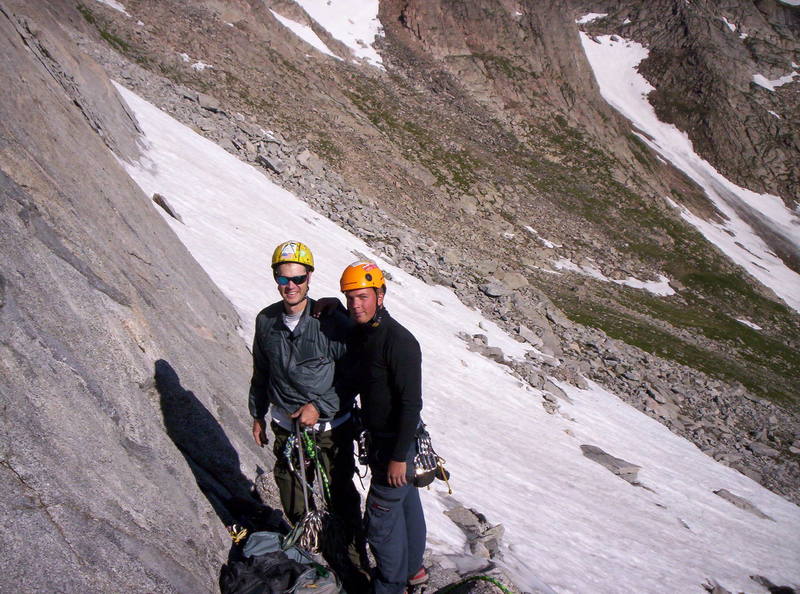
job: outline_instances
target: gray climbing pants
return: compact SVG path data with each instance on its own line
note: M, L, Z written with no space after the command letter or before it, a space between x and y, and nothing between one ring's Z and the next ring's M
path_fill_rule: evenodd
M402 487L390 487L382 479L385 475L385 468L383 464L371 465L373 476L366 502L366 537L376 561L377 566L373 582L373 591L377 594L396 594L405 591L408 580L421 568L426 541L426 526L418 489L412 484L413 476L413 453L409 453L408 472L409 483Z

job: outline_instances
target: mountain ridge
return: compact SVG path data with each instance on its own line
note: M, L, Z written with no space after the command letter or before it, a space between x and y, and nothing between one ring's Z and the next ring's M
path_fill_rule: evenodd
M791 337L797 334L797 316L775 304L770 290L746 278L681 219L658 194L679 192L691 204L713 213L715 209L685 175L659 161L629 134L620 142L631 156L620 162L612 149L596 147L564 118L555 117L556 127L540 125L536 150L545 147L545 157L521 141L501 121L485 116L456 79L422 54L401 51L387 18L387 58L396 60L416 55L387 82L377 69L323 61L300 86L313 92L295 97L293 89L303 66L288 66L296 55L283 37L285 29L259 4L239 3L240 14L254 17L231 23L255 39L271 21L281 31L270 52L288 52L266 66L288 73L281 80L283 98L271 91L273 125L288 115L298 118L273 141L257 143L258 135L235 142L234 150L252 162L258 162L285 184L397 259L399 264L433 281L453 286L462 298L505 320L511 331L533 320L536 333L553 334L552 323L535 312L553 302L576 322L602 328L600 341L609 336L656 355L735 383L729 394L740 394L737 383L791 403L798 361ZM228 113L239 107L249 123L256 108L243 86L245 79L221 69L234 66L230 56L214 68L199 72L165 65L183 62L166 54L162 38L126 52L146 67L165 59L164 74L179 82L197 81L208 92L218 79L226 85L218 89L233 101ZM653 264L666 272L680 292L669 300L573 275L567 283L542 269L551 267L555 251L580 265L598 268L609 277L654 278ZM528 277L516 291L490 298L478 289L516 271ZM491 257L497 241L508 241L522 258L494 264ZM215 64L219 40L212 36L197 57ZM465 235L462 226L451 224L460 217L479 215L483 224ZM193 119L211 137L222 141L225 135L208 118ZM646 177L623 172L622 163L652 168ZM624 387L641 408L646 408L640 385ZM736 321L740 318L755 321L760 328L771 328L768 338ZM298 141L290 140L300 122L317 121ZM535 205L536 237L520 228L533 218L526 212ZM747 415L741 414L742 434L755 434ZM562 248L544 248L538 237L556 239ZM312 105L277 108L290 97ZM327 132L334 124L354 133L334 135ZM251 79L261 67L245 60ZM593 359L577 350L583 369ZM458 107L459 118L443 110L450 104ZM401 224L423 235L412 240ZM641 220L651 227L628 226L629 220ZM368 160L361 156L366 146L373 146ZM187 24L179 18L170 22L179 29ZM429 88L434 91L425 104L420 103ZM311 155L291 164L305 150ZM216 6L207 13L214 23ZM433 125L443 134L432 137ZM491 161L492 175L483 175ZM398 8L388 3L381 11ZM610 380L605 371L596 377ZM787 435L795 433L789 421Z
M197 542L198 528L222 539L228 487L248 496L251 480L241 474L266 462L248 439L247 420L229 395L243 392L249 366L237 313L103 147L110 147L127 162L136 161L138 126L109 83L105 72L221 145L368 242L375 252L429 284L442 284L542 354L533 362L512 362L477 333L462 336L472 349L508 366L516 379L551 396L541 405L557 419L564 392L551 378L585 388L587 378L599 382L720 461L796 502L800 432L794 383L798 375L798 317L685 223L665 195L696 212L723 219L689 177L667 164L603 100L581 49L573 18L590 11L587 3L560 3L537 13L531 6L508 2L481 2L460 14L446 14L446 3L385 2L380 7L386 35L380 42L387 70L314 55L267 10L303 20L304 11L296 4L252 2L126 3L127 14L98 2L2 3L6 54L3 129L4 256L12 263L0 276L0 306L5 330L3 471L17 487L3 503L21 527L55 526L60 538L35 543L54 571L69 567L62 583L112 589L111 574L123 567L127 586L158 591L205 589L214 581L220 552L217 542ZM479 34L486 14L513 16L522 11L528 43L518 55L498 53L503 40ZM112 552L94 573L61 560L60 546L72 551L70 559L101 559L101 545L86 545L84 531ZM154 536L161 525L181 525L187 549L173 555ZM24 537L19 536L5 565L10 583L27 574ZM675 294L663 296L598 279L657 281L665 276ZM87 480L78 460L96 438L98 472ZM202 426L214 437L209 447L194 450L187 426ZM348 46L334 43L319 22L312 27L345 59ZM564 27L573 35L564 48L553 49L540 39L557 40ZM425 29L436 6L449 30ZM543 92L525 106L527 81L537 81ZM580 26L598 36L609 32L602 20ZM114 486L126 485L124 506L114 502ZM97 490L87 507L77 502L86 489ZM548 58L525 54L539 42ZM50 428L68 419L59 440ZM83 166L87 156L100 172L99 177ZM561 72L580 74L559 86ZM53 467L54 455L64 456L63 469ZM774 187L793 187L791 174ZM741 178L769 168L763 162ZM180 488L195 481L199 490Z

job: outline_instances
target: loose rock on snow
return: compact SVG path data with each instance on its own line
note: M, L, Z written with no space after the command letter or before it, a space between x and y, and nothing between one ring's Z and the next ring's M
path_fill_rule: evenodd
M630 463L620 458L615 457L607 453L599 447L591 445L581 445L581 449L584 455L591 460L600 464L619 477L634 485L638 485L637 477L640 466Z

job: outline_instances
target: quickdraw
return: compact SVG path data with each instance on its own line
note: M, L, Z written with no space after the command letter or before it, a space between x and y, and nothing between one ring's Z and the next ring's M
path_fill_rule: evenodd
M287 537L286 541L294 543L314 553L320 553L322 546L322 533L328 522L331 497L330 480L319 457L319 447L308 430L301 430L299 423L295 421L295 434L289 437L283 452L291 471L301 484L303 491L305 514ZM307 469L313 466L316 479L313 486L307 482ZM297 456L299 469L294 463L295 452Z
M317 478L321 482L326 503L329 504L331 499L330 482L328 477L318 455L319 447L308 432L302 432L300 436L309 459L309 465L314 464Z
M295 435L290 435L287 440L284 447L283 451L283 455L286 460L289 469L293 474L297 475L297 470L294 461L295 456L294 455L295 451L296 437Z

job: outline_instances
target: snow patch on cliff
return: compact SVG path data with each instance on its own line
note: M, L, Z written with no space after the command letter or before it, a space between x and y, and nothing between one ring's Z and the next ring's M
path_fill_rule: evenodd
M383 69L382 59L375 49L374 44L377 38L383 34L382 26L378 18L379 6L378 0L295 0L306 12L306 13L331 34L335 38L349 47L356 58L365 60L372 65Z
M341 61L341 58L333 53L328 47L309 26L297 22L283 16L270 9L270 11L280 23L290 30L298 37L322 53L333 57Z
M602 97L643 132L638 137L702 187L725 221L719 223L708 221L667 199L681 211L682 217L694 225L729 257L759 281L771 289L793 309L800 311L800 276L784 263L740 214L745 211L748 216L755 218L796 246L800 246L800 219L797 214L787 208L779 197L768 194L760 194L734 184L717 171L712 165L697 155L688 136L673 125L659 121L646 96L655 88L637 72L637 66L648 54L648 50L639 43L608 35L593 37L581 32L581 41L598 83Z

